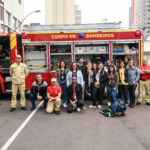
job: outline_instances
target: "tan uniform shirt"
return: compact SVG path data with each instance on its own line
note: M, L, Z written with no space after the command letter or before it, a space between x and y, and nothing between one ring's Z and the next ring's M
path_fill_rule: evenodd
M25 64L21 63L19 65L16 63L15 63L11 65L10 68L10 74L12 77L12 83L15 84L24 84L25 80L25 79L28 75L28 73L27 66Z

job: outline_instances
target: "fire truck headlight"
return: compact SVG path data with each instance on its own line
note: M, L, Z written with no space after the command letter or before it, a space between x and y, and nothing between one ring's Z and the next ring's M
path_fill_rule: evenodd
M135 35L138 37L142 36L141 35L141 31L140 30L136 30Z
M27 37L26 33L23 32L21 35L22 37L22 39L27 39Z

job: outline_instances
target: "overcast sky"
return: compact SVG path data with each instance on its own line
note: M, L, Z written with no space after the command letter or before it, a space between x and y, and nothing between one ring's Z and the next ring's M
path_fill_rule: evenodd
M122 27L128 27L129 23L129 8L131 5L131 0L76 0L76 4L78 4L82 12L82 23L96 23L103 22L101 21L105 18L107 18L108 22L117 22L122 21ZM28 13L38 9L42 12L33 14L26 19L25 23L27 24L32 22L36 23L39 22L42 24L44 24L44 18L45 12L44 7L45 5L44 0L24 0L25 8L25 15L29 14Z

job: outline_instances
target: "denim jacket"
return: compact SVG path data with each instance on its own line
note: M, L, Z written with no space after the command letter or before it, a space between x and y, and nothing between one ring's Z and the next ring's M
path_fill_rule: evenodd
M130 68L129 66L128 71L128 82L130 86L134 80L136 83L137 85L140 77L140 72L138 68L136 67Z
M79 69L77 72L77 83L81 85L83 88L83 76L81 71ZM72 71L69 71L67 75L67 79L66 77L67 83L67 87L72 84Z

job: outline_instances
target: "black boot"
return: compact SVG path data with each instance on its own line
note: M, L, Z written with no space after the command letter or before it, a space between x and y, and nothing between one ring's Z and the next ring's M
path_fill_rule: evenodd
M26 111L27 110L26 107L21 107L21 111L22 110Z
M12 107L10 110L10 112L13 112L17 109Z

